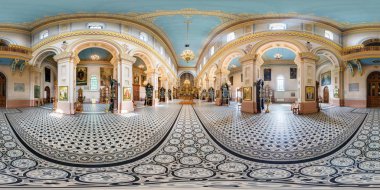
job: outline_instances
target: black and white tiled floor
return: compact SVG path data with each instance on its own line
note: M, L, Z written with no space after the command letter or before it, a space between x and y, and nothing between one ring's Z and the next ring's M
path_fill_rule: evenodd
M355 115L367 115L362 125L352 138L342 148L327 156L313 161L287 164L262 163L248 160L231 154L216 144L204 129L193 108L189 105L184 105L181 109L178 117L168 135L162 142L158 142L158 147L151 150L150 154L134 161L119 165L104 167L78 167L59 164L52 160L48 161L35 155L22 145L9 124L6 117L12 122L21 123L15 118L11 118L12 114L18 117L26 117L28 109L21 110L1 110L0 117L0 150L1 154L0 171L0 187L7 188L30 188L45 187L88 188L118 186L142 187L146 186L164 188L193 188L198 187L239 188L265 187L272 188L284 187L288 189L292 189L297 187L315 189L315 187L328 188L334 188L339 186L352 188L361 187L367 187L380 188L380 151L380 109L358 109L349 111L345 108L337 108L336 112L351 113ZM37 108L31 108L30 111L45 115L47 121L49 117L58 117L54 114L41 111ZM95 128L111 127L113 121L105 126L87 127L86 133L91 131ZM45 136L39 124L32 124L34 128ZM161 107L167 107L171 110L175 110L176 105L166 104ZM63 131L70 131L74 128L59 127ZM126 128L124 131L130 131L139 130L135 128ZM83 116L69 116L81 120ZM54 123L50 123L44 128L49 128ZM229 108L222 107L227 113ZM92 137L84 135L80 138ZM148 118L152 113L147 112ZM216 110L221 107L212 107ZM305 124L306 128L311 126ZM40 142L46 139L41 138Z

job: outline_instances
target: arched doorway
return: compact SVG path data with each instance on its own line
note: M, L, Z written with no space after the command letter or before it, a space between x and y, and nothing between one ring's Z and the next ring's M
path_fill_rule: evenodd
M380 107L380 72L376 71L377 72L373 72L368 76L367 81L367 107Z
M51 103L50 89L47 85L44 90L44 92L45 98L44 103Z
M6 107L6 78L4 74L2 73L0 73L0 107Z
M327 86L325 86L323 90L323 102L325 103L329 103L329 90Z

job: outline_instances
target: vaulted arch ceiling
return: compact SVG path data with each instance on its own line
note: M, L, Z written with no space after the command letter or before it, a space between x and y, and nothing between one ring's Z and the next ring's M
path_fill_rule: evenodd
M68 0L62 1L40 0L12 0L2 4L2 10L0 13L0 23L29 23L48 16L55 16L60 14L87 13L106 13L124 15L129 18L134 17L146 23L154 25L162 29L171 42L177 56L179 62L179 66L188 67L194 67L197 59L195 61L188 63L180 61L178 56L184 48L184 43L186 29L184 22L186 16L191 16L192 23L190 26L190 47L198 55L210 32L216 28L232 20L237 20L241 17L248 15L252 16L263 15L297 14L311 16L315 16L325 18L335 22L355 24L372 23L377 23L380 16L378 0L367 0L363 2L355 0L336 1L326 0L313 1L297 0L242 0L237 2L229 0L211 0L199 1L177 0L174 4L172 0L161 0L157 1L145 0L125 0L121 1L111 0Z

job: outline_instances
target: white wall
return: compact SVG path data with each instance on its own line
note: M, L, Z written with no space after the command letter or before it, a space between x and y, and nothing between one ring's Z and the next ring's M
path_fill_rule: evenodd
M87 85L85 86L76 86L75 98L76 96L77 98L79 88L82 88L83 90L83 96L85 96L85 102L90 102L92 98L93 99L96 99L97 103L99 101L100 97L100 88L102 88L105 86L100 86L101 84L100 72L100 68L103 67L112 68L112 66L100 65L93 64L91 65L87 65L78 64L77 67L87 67ZM98 88L95 90L90 90L91 76L96 76L98 80Z
M271 81L264 81L264 86L269 85L274 92L274 98L279 102L283 101L287 101L287 99L297 99L299 95L298 92L298 84L297 79L290 79L290 68L296 68L296 67L295 63L294 66L286 65L277 65L263 66L261 67L260 76L261 79L264 79L264 68L270 68L271 70L272 75L271 77ZM286 91L278 91L277 88L277 79L281 76L284 80L284 90ZM294 91L295 95L293 98L291 95L292 91L293 93ZM297 77L299 76L299 72L297 69Z

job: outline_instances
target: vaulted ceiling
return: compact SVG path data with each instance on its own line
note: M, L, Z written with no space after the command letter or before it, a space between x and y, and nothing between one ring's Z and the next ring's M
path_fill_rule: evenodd
M205 11L219 11L230 14L283 14L292 13L322 17L343 23L359 24L366 23L374 23L379 22L380 14L380 5L379 0L367 0L363 1L353 0L320 0L316 1L296 0L241 0L237 1L229 0L142 0L68 0L61 1L47 0L10 0L1 4L0 19L0 23L20 23L31 22L42 18L61 14L80 13L113 13L117 14L138 13L149 13L159 11L173 11L187 9L193 9ZM152 19L153 23L165 32L178 56L184 48L186 28L184 21L186 20L185 16L179 13L176 15L161 15ZM191 24L190 25L190 48L199 56L202 47L211 31L223 23L223 19L215 16L205 15L190 15ZM188 67L195 67L197 58L193 61L188 63L178 60L179 66Z

